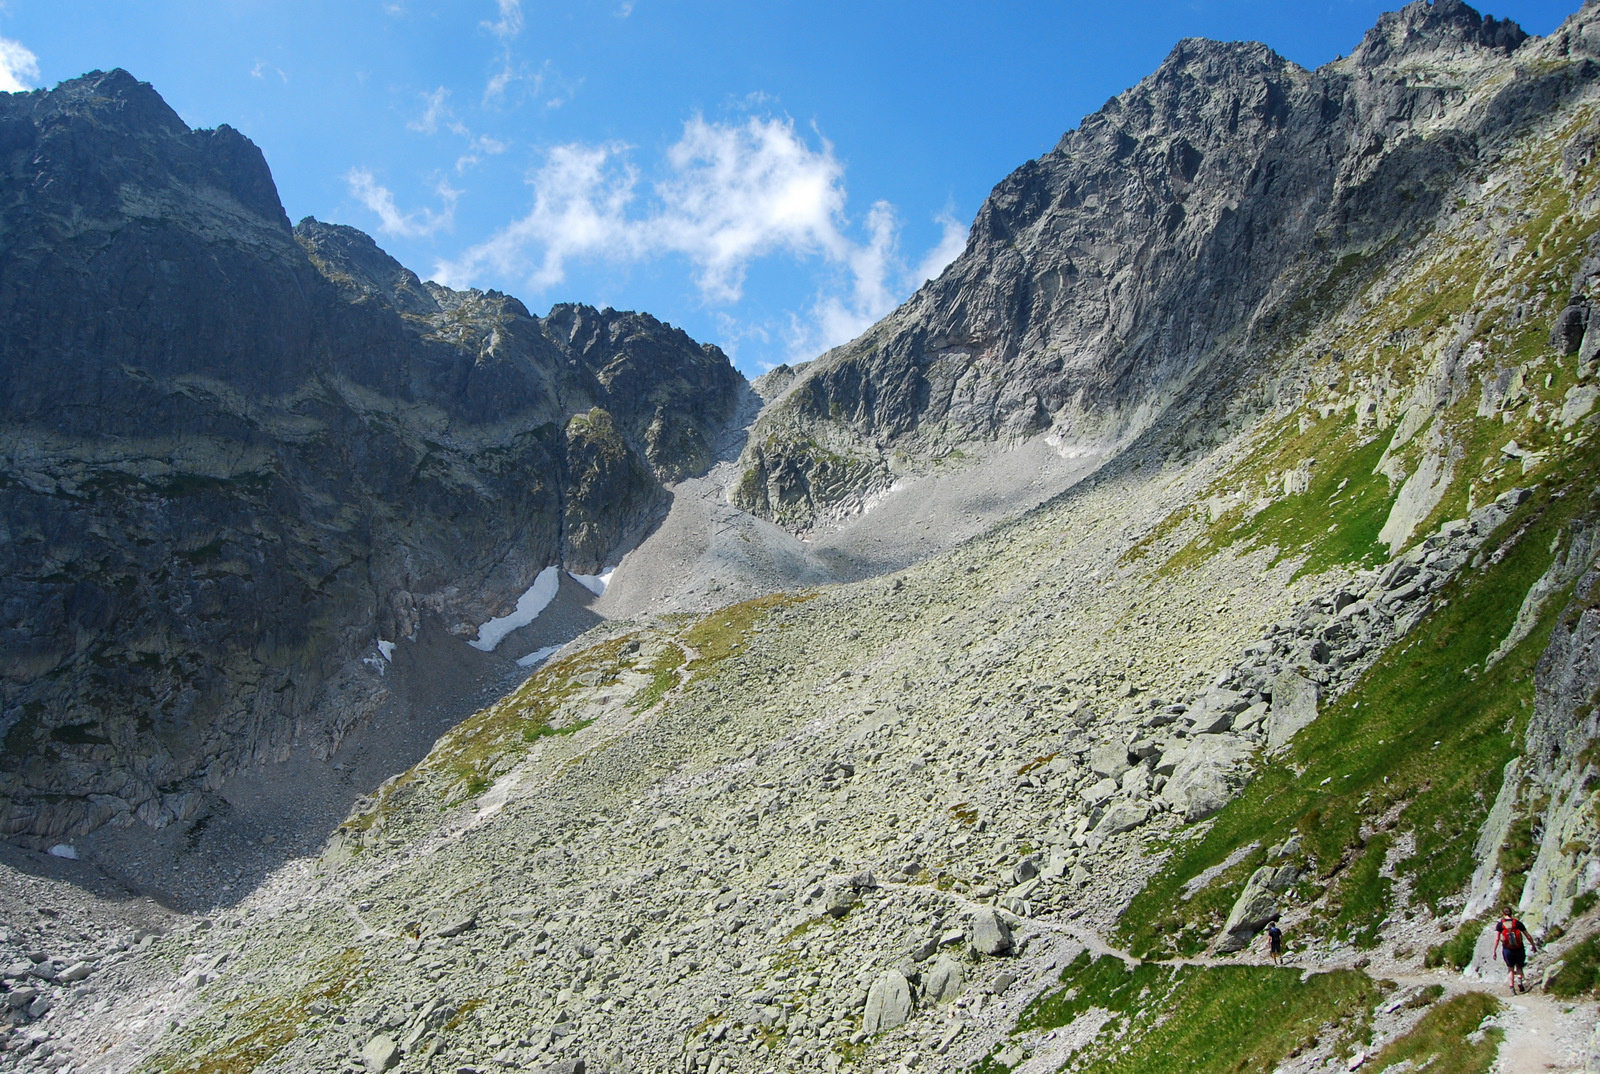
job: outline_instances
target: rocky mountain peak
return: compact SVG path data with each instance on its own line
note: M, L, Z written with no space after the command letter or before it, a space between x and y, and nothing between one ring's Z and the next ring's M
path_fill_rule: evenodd
M1530 38L1514 21L1483 15L1461 0L1415 0L1398 11L1383 14L1351 55L1352 62L1361 67L1373 67L1409 58L1418 58L1439 52L1457 52L1470 49L1493 51L1508 56Z
M325 223L308 216L295 227L295 236L324 276L354 295L379 296L399 312L425 316L440 312L440 306L435 296L415 274L382 250L370 236L353 227Z

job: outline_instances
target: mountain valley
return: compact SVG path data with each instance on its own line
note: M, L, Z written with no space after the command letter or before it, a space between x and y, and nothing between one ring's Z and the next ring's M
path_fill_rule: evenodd
M0 1066L59 1071L678 1071L1600 1071L1600 569L1600 2L1541 39L1449 0L1386 14L1349 56L1307 72L1260 45L1184 40L1155 72L996 186L953 264L855 342L746 384L720 352L649 316L564 304L537 318L511 296L425 284L353 228L285 218L260 153L235 131L189 131L150 88L118 71L0 100L0 380L4 691L0 755ZM1508 996L1491 925L1509 904L1538 939L1525 994ZM1288 939L1282 966L1264 947L1273 921Z

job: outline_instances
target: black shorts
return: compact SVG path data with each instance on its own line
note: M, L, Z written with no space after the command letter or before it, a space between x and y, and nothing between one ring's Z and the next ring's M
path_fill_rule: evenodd
M1526 948L1508 948L1503 949L1503 957L1509 969L1520 971L1524 969L1526 960Z

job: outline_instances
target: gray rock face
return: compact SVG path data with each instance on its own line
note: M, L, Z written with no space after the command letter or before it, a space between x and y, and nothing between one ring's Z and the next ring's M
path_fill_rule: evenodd
M1070 445L1104 446L1144 429L1170 408L1192 406L1251 353L1249 341L1295 315L1295 303L1339 285L1335 266L1346 253L1357 263L1391 236L1413 233L1441 208L1443 192L1529 116L1600 71L1593 58L1600 43L1587 25L1563 42L1559 75L1517 65L1526 35L1511 23L1484 18L1458 0L1413 3L1383 18L1349 57L1308 72L1259 44L1183 40L1156 72L1066 133L1052 151L1020 167L995 188L976 216L964 253L893 315L805 368L763 417L746 455L740 505L800 529L891 485L890 456L900 473L961 443L1012 440L1051 430ZM1224 431L1195 421L1175 437L1177 451ZM1451 83L1450 89L1403 73L1429 64ZM1477 105L1474 90L1502 78Z
M863 1031L869 1034L875 1034L899 1027L909 1019L913 1008L913 1003L910 985L904 976L897 970L887 970L877 978L869 990L864 1014Z
M150 87L116 70L66 82L54 91L0 96L0 358L0 737L0 833L41 846L114 820L160 826L194 817L228 772L302 748L326 756L385 694L374 643L414 637L425 619L460 637L510 608L547 564L591 574L626 548L662 505L661 483L705 468L716 433L746 389L722 354L647 316L560 305L542 320L499 292L456 292L420 281L358 231L308 220L291 229L260 151L232 128L192 132Z

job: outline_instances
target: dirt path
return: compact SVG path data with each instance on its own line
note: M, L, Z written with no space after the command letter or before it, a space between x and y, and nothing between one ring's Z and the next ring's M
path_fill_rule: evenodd
M1409 989L1439 984L1449 995L1484 991L1504 1004L1492 1023L1505 1033L1494 1074L1582 1074L1589 1042L1600 1016L1593 1001L1569 1001L1535 990L1511 997L1504 982L1475 980L1458 973L1421 970L1410 972L1386 972L1381 976ZM1113 945L1095 930L1077 922L1021 918L1025 927L1074 939L1097 955L1111 955L1131 964L1144 961ZM1100 1025L1084 1025L1058 1037L1017 1070L1014 1074L1041 1074L1052 1070L1097 1033ZM1247 954L1229 959L1202 956L1157 960L1160 965L1207 967L1268 964L1265 956ZM1307 972L1350 968L1345 963L1301 958L1287 966ZM981 905L952 892L942 892L951 902L967 912ZM886 888L905 886L888 880Z

